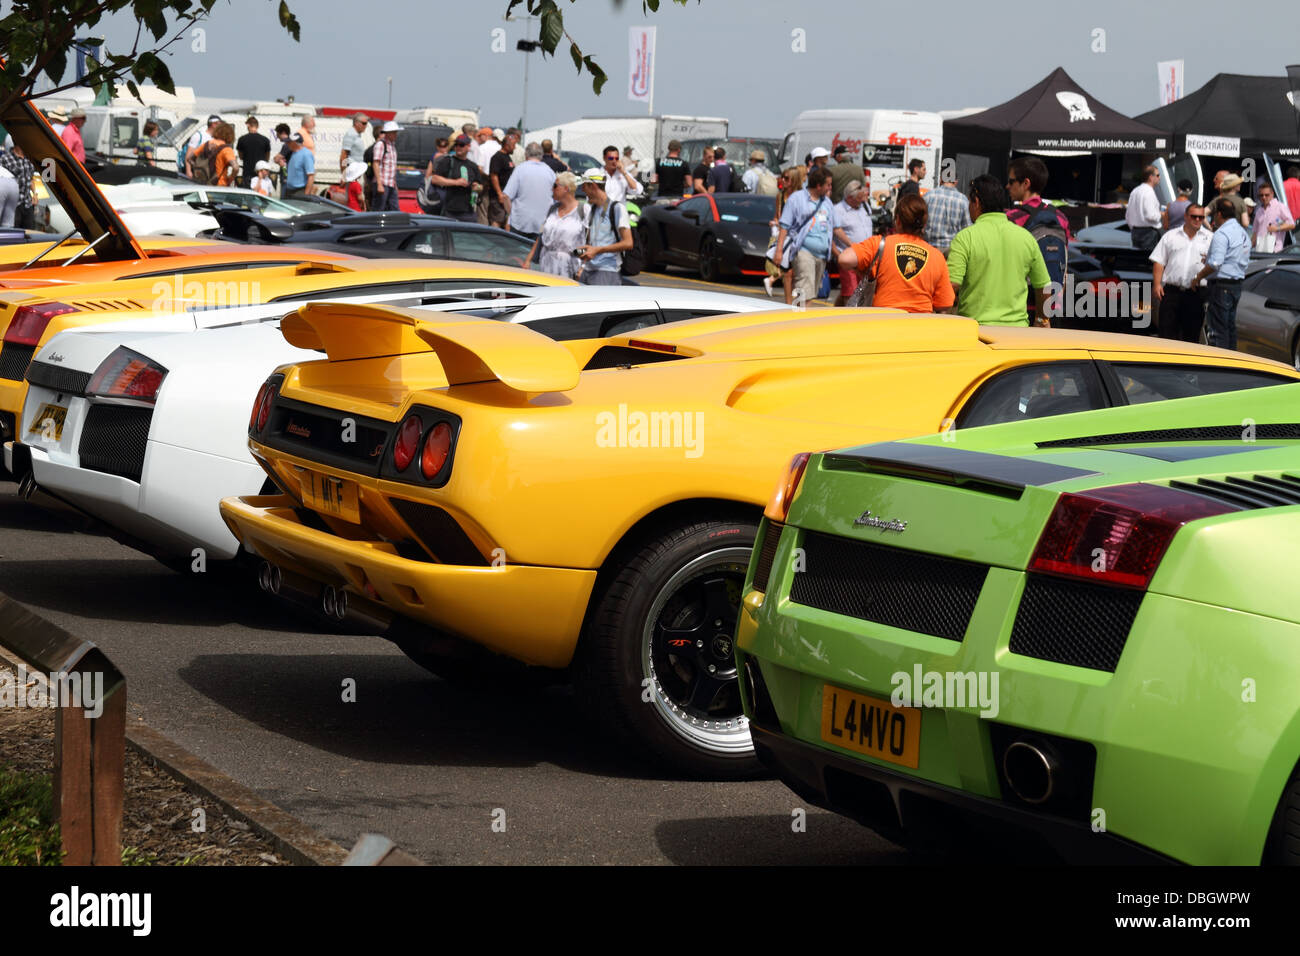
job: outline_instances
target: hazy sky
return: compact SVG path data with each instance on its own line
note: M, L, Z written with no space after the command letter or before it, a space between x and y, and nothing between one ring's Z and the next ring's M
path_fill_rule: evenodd
M1086 4L992 0L890 5L849 0L796 3L791 0L690 0L685 7L663 0L660 12L643 16L640 1L579 0L561 3L571 33L611 76L601 97L592 94L588 75L578 77L563 44L556 59L530 54L527 125L534 128L589 115L642 115L646 106L627 100L628 26L645 23L659 28L654 112L726 116L737 135L781 136L799 110L823 107L886 107L930 110L994 105L1010 98L1061 65L1101 102L1131 115L1157 106L1156 61L1184 58L1188 93L1218 72L1282 74L1288 62L1300 62L1300 3L1275 0L1240 8L1249 12L1226 23L1221 3L1140 4L1127 0L1094 0ZM176 46L168 61L176 83L193 86L199 96L274 99L288 95L319 105L385 106L391 77L393 106L478 107L484 121L503 126L518 121L523 103L524 54L514 50L525 24L503 22L506 0L289 0L303 28L297 44L277 25L275 0L231 0L217 4L206 27L206 52L193 52L189 41ZM101 33L127 49L135 26L119 19ZM494 28L506 30L506 52L492 53ZM800 34L801 30L807 52L795 52Z

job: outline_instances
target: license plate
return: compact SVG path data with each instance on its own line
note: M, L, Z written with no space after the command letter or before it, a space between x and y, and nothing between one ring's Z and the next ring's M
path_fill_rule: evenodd
M50 403L45 403L29 428L28 434L40 434L43 438L56 442L60 440L68 409L65 407Z
M857 693L827 684L823 688L821 735L824 742L869 756L915 769L918 765L921 712L919 708L895 707L891 701Z
M360 524L359 498L358 485L352 481L303 469L300 474L300 487L304 504L318 512L339 517L353 523Z

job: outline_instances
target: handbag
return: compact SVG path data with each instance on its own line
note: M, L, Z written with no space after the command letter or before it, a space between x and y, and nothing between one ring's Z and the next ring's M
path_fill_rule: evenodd
M883 237L873 258L867 274L862 279L849 302L848 307L855 308L868 307L872 305L877 284L879 264L881 260L887 237Z

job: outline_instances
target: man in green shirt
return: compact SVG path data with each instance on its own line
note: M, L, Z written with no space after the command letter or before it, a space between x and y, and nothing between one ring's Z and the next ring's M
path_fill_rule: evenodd
M953 238L947 261L950 278L957 296L957 313L975 319L982 324L1027 326L1026 280L1035 291L1036 325L1049 326L1045 308L1051 279L1038 244L1030 232L1008 220L1005 211L1009 202L1006 191L997 178L986 174L973 179L968 194L972 225L958 232Z

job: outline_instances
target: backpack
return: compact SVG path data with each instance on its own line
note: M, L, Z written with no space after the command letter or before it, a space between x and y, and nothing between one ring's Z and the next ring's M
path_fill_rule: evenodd
M191 161L191 166L193 173L193 180L199 183L210 185L216 183L215 162L217 151L214 147L214 142L209 140L200 147Z
M754 194L762 196L777 196L779 191L778 184L778 177L765 167L760 172L755 185Z
M1037 208L1029 209L1029 216L1023 225L1035 239L1042 255L1052 282L1063 286L1068 269L1068 238L1057 217L1054 207L1045 204Z

